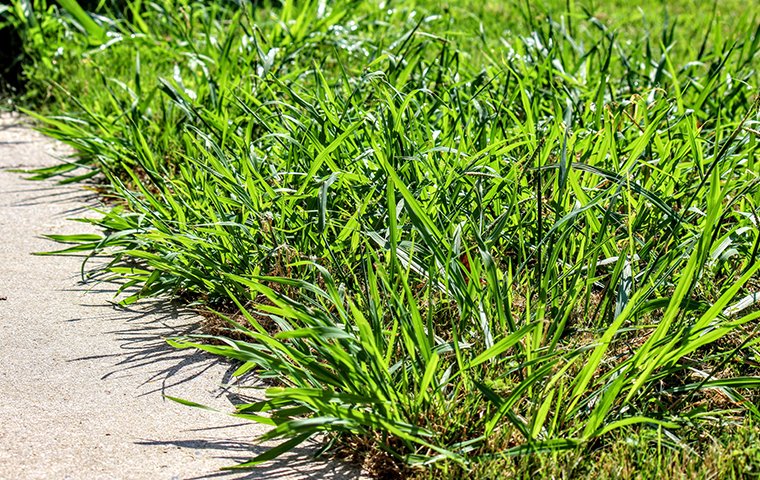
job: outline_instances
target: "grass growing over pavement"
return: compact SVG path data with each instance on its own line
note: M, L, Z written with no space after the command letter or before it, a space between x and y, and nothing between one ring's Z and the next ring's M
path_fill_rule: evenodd
M292 1L277 3L110 0L82 7L74 1L15 0L0 13L25 42L22 54L26 84L21 101L36 106L42 131L73 146L79 154L71 162L35 173L37 179L69 173L68 182L95 179L108 204L93 221L104 233L52 238L72 244L67 252L109 253L113 259L104 272L140 290L123 298L125 304L146 296L182 296L227 321L228 331L171 340L177 348L196 348L239 361L238 376L250 372L273 381L264 400L238 406L237 416L273 426L264 439L282 439L281 445L241 466L255 466L315 436L342 452L359 455L377 476L476 477L648 476L705 471L736 479L756 474L760 465L757 437L760 217L758 73L760 62L760 8L739 2L648 4L638 10L627 3L560 2Z

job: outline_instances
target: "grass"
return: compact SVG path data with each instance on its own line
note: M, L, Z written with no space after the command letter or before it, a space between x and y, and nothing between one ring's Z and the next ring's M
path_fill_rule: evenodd
M760 467L756 438L758 371L760 167L756 156L760 125L758 92L759 9L739 2L659 4L568 2L289 1L274 3L111 0L82 8L74 1L15 0L0 15L23 40L24 91L15 101L33 107L42 131L75 147L78 156L59 166L35 172L35 179L68 174L65 181L90 181L107 201L94 222L104 233L53 238L71 245L64 252L109 253L113 259L102 273L125 280L123 303L149 296L178 296L226 323L221 332L170 340L178 348L197 348L239 362L238 376L251 372L272 381L265 400L237 406L236 416L273 426L264 439L281 439L283 443L239 467L253 467L317 435L329 450L356 453L377 476L473 477L636 477L670 475L748 478Z

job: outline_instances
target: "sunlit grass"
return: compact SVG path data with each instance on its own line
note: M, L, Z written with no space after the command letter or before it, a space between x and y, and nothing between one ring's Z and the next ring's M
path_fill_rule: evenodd
M91 16L64 2L63 9L17 0L5 15L26 40L27 102L41 102L40 129L78 149L77 161L35 173L40 178L76 171L75 179L99 178L109 205L94 222L104 234L55 238L74 244L68 251L108 252L114 259L105 271L140 290L121 301L156 295L183 295L228 321L234 335L173 339L175 347L202 349L240 362L239 375L252 371L275 382L264 401L238 406L238 416L274 426L265 437L285 442L245 465L252 466L319 434L331 445L393 462L385 473L456 476L469 469L485 477L502 460L520 471L559 454L591 459L628 437L677 452L707 451L696 433L756 419L758 294L760 188L758 160L758 23L735 3L702 8L688 2L636 10L626 4L459 2L289 2L275 6L180 2L111 2Z

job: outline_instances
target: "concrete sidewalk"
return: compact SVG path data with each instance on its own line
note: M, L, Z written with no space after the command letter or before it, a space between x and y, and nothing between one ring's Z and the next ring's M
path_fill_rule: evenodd
M96 199L80 186L61 186L51 182L31 182L6 169L51 166L67 151L29 128L20 116L0 115L0 479L102 479L269 478L356 478L356 471L340 464L313 461L304 451L254 471L230 473L218 471L263 451L252 442L266 428L164 400L162 392L229 411L239 388L221 386L230 381L230 365L200 353L172 350L162 338L194 328L197 318L160 303L143 302L127 310L112 307L115 286L79 284L81 257L31 256L35 252L61 248L40 235L86 233L92 228L66 219L84 215Z

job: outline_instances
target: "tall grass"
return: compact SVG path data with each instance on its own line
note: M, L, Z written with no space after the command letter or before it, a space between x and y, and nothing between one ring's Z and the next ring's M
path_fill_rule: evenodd
M264 438L284 441L241 467L264 462L314 436L392 460L396 472L453 465L463 468L509 456L597 448L617 433L655 431L675 448L686 448L694 429L756 417L758 296L759 202L757 67L760 39L756 20L734 23L730 34L717 4L711 14L622 21L629 11L619 6L609 16L571 3L547 6L455 3L443 8L423 2L285 2L277 7L184 1L124 2L91 15L69 1L56 7L17 0L6 14L29 41L26 73L34 91L50 93L46 114L33 113L46 133L77 148L78 160L36 173L39 178L75 171L74 181L96 176L110 204L91 222L103 228L102 235L53 238L74 244L63 252L109 253L114 259L104 270L140 291L121 300L126 304L148 295L183 295L228 321L232 334L172 339L174 347L200 349L241 362L237 375L253 372L274 382L263 401L238 406L236 416L273 426Z

